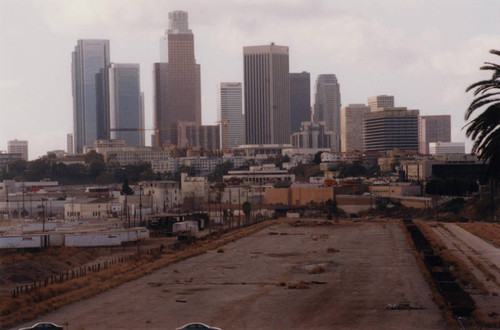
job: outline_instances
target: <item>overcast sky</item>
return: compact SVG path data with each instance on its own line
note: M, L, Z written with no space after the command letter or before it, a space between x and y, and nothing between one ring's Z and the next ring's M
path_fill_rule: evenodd
M465 139L463 113L473 97L463 91L469 84L489 76L478 68L486 61L500 62L499 58L488 53L491 48L500 49L500 0L226 0L162 0L52 0L0 0L0 150L6 150L8 139L29 140L29 159L33 160L55 149L66 149L66 133L72 133L71 54L79 38L110 39L111 61L117 63L140 63L141 87L145 94L146 128L153 128L153 95L152 72L153 63L159 61L159 40L167 28L169 11L184 10L189 13L189 25L195 36L195 56L201 67L203 124L214 124L217 119L217 86L219 82L242 81L242 47L274 43L290 47L290 72L311 72L311 90L318 74L336 74L340 84L342 104L365 103L369 96L385 94L395 96L395 105L420 110L421 115L448 114L452 116L452 142L466 142L466 150L470 150L471 142Z

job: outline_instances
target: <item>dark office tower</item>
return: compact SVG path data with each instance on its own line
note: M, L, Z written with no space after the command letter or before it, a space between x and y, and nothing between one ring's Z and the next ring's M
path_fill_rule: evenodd
M340 117L341 101L340 86L335 75L333 74L322 74L317 77L315 91L315 98L313 120L314 122L325 121L327 131L331 131L340 136Z
M141 147L144 146L143 134L144 128L144 118L140 88L140 71L139 64L111 64L108 70L107 79L108 84L109 96L110 130L110 139L124 140L127 146Z
M100 70L108 67L110 62L109 49L109 40L78 40L75 50L72 54L72 83L73 105L74 139L74 147L77 154L83 152L83 146L92 146L95 140L108 138L108 116L102 103L98 101L98 96L103 94L101 81L99 77Z
M419 110L409 110L406 108L399 107L395 108L383 108L377 111L365 113L364 118L364 130L363 135L364 147L364 151L388 151L397 148L403 150L409 150L418 151L418 122Z
M311 120L310 84L310 73L306 72L300 73L290 73L290 105L291 127L291 133L300 132L302 122L310 122Z
M194 53L194 37L192 32L188 27L188 13L183 11L169 12L169 27L165 35L167 50L162 50L162 61L167 60L169 62L156 63L154 67L155 87L155 126L158 136L156 140L160 146L178 145L177 136L178 122L193 122L201 126L201 96L200 73L200 65L196 64Z
M244 47L244 94L246 137L246 144L275 144L290 143L290 103L289 52L287 46L272 45Z

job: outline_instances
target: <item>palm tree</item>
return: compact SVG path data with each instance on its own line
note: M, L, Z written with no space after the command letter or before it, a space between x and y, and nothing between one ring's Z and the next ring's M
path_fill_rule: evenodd
M490 181L491 215L494 219L495 206L494 199L494 188L500 181L500 65L486 61L484 65L479 70L489 70L493 71L491 79L479 81L469 86L466 90L466 93L474 89L474 94L475 98L471 103L465 113L465 119L469 120L470 116L478 109L483 109L482 113L467 123L466 136L471 137L474 142L472 151L478 154L479 159L487 163L486 174ZM500 56L500 50L490 50L490 53Z

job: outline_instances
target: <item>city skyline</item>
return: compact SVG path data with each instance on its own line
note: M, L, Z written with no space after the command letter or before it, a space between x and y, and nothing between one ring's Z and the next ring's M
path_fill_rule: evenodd
M488 76L478 68L492 57L487 51L500 45L500 23L495 18L500 8L498 1L444 1L436 4L430 1L384 1L380 2L356 1L348 4L338 1L320 1L312 3L305 1L261 1L254 5L236 1L222 1L211 5L200 1L172 1L167 4L154 0L141 3L111 1L101 2L28 1L18 2L5 0L0 3L1 20L0 45L4 46L0 55L0 123L0 150L6 149L7 140L29 140L31 160L43 155L49 150L65 149L67 134L72 132L71 66L68 59L77 39L110 39L111 58L118 63L140 63L145 95L146 128L153 128L153 63L158 62L160 52L158 38L164 33L169 11L184 10L189 13L190 28L195 32L196 63L202 63L202 124L214 124L217 119L216 92L218 84L223 81L243 81L242 47L250 45L276 43L290 48L290 72L310 71L312 81L320 74L334 73L341 83L342 104L365 103L368 97L376 95L394 95L400 104L420 110L420 115L451 114L453 142L465 142L469 152L471 141L465 139L463 114L472 97L464 92L467 86ZM33 54L42 62L42 66L33 61Z

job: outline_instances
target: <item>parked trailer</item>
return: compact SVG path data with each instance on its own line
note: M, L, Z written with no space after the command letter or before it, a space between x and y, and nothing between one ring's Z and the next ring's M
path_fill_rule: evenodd
M150 238L150 234L148 229L144 228L141 228L137 230L138 241L139 240L145 240Z
M41 248L41 236L37 235L33 235L29 236L24 235L22 236L8 236L0 237L0 249L10 249L31 248Z
M34 222L36 223L31 223L22 225L22 232L40 232L44 230L47 231L55 231L57 226L57 224L52 222L45 222L45 224L42 222Z
M118 233L90 233L86 234L67 234L65 237L65 246L82 247L87 247L110 246L119 246L122 242Z

